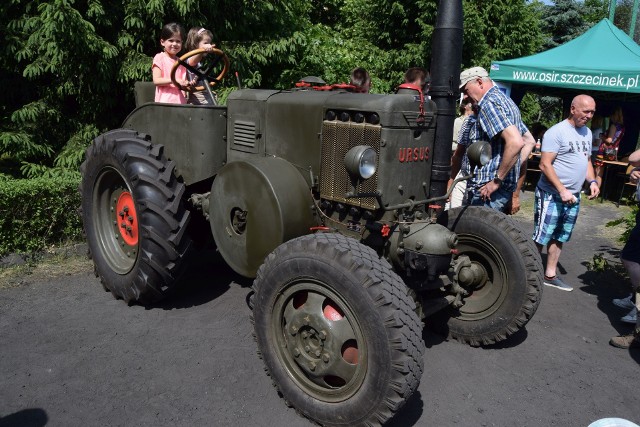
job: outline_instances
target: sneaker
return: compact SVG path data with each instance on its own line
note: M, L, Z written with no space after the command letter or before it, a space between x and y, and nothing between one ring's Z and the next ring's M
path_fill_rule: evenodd
M629 296L625 298L615 299L612 300L613 304L621 308L623 308L629 310L633 309L635 306L634 302L632 300L633 294L630 294Z
M544 280L544 285L555 287L562 290L567 291L572 291L573 287L570 286L565 283L557 276L553 278L548 278L545 275Z
M637 322L638 309L634 306L629 313L620 319L622 322L636 324Z
M637 333L620 336L612 337L609 344L615 347L626 349L633 348L640 348L640 336Z

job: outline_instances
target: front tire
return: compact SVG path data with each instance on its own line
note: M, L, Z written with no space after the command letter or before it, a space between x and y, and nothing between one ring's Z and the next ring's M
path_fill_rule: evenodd
M105 288L128 303L148 304L159 300L175 285L180 274L191 243L185 231L191 215L184 207L182 199L185 189L184 184L178 182L174 174L174 165L163 156L163 146L150 144L148 137L129 130L115 130L100 136L88 147L85 160L81 166L82 180L80 186L82 199L81 212L90 255L94 262L95 272Z
M319 234L300 237L283 244L267 257L254 282L255 299L252 316L259 352L274 383L286 401L304 416L322 425L335 426L378 425L391 418L403 405L419 384L423 368L424 343L421 338L421 323L414 311L415 305L404 284L385 260L379 258L373 250L352 239L336 234Z
M493 344L506 339L526 325L536 311L542 296L543 269L539 253L531 238L518 228L514 220L499 212L485 207L467 206L449 210L442 213L438 221L457 234L459 254L468 256L475 270L483 272L485 276L483 282L477 286L466 289L470 294L464 298L464 305L457 310L450 306L426 319L426 326L446 336L474 346Z

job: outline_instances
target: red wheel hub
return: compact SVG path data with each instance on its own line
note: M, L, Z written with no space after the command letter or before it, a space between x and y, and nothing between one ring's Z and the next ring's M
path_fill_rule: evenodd
M136 246L138 243L138 221L133 198L130 192L124 191L119 195L116 205L116 210L117 214L116 219L118 229L125 243L130 246Z

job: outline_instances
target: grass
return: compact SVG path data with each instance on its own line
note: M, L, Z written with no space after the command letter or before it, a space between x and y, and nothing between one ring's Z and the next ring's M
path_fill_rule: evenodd
M65 248L52 249L42 254L28 257L24 264L0 268L0 289L6 289L20 286L40 280L85 272L91 272L93 268L92 261L87 258L83 250L77 250L78 246L69 246ZM583 209L596 209L603 217L603 222L590 230L597 236L609 242L614 246L622 247L620 239L624 232L626 227L624 223L607 227L606 223L618 217L624 216L630 211L630 207L623 204L616 208L612 201L601 203L599 199L589 200L585 197L581 201ZM532 191L526 191L521 197L521 209L513 218L533 223L534 200ZM587 261L594 271L609 271L614 270L619 273L620 266L617 260L607 258L601 254L595 254L592 260Z
M69 247L50 251L49 253L28 257L24 264L11 266L0 268L0 289L7 289L21 286L38 281L92 271L93 267L92 261L85 255L73 250Z

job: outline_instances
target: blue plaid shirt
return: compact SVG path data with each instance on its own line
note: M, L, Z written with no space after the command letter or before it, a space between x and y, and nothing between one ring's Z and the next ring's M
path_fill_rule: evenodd
M466 150L466 148L470 145L477 140L476 129L476 123L477 117L473 114L466 117L463 122L460 129L458 136L458 144L464 146ZM460 172L465 175L470 173L470 166L469 159L465 151L462 159L460 168Z
M519 130L521 135L525 134L528 130L522 121L520 111L513 101L504 94L497 86L493 86L479 102L479 110L475 133L476 140L490 141L492 152L492 158L490 162L481 168L476 168L474 176L468 182L468 189L476 189L494 179L499 168L504 150L504 140L499 136L502 131L511 125L515 125ZM511 192L515 191L520 171L520 163L519 160L503 179L502 188Z

